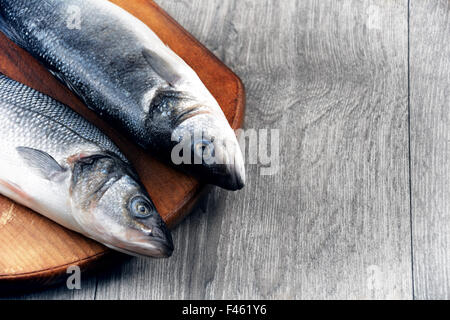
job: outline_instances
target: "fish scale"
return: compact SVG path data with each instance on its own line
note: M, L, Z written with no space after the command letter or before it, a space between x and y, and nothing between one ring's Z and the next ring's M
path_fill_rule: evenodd
M91 148L97 147L100 150L106 150L115 154L123 160L127 161L126 157L122 154L118 148L106 135L75 112L64 105L41 93L12 80L1 74L0 79L0 121L4 123L7 119L10 121L20 121L21 126L16 128L14 134L7 130L1 130L3 134L10 138L19 137L25 132L32 132L38 137L48 139L36 140L36 143L49 142L46 147L62 149L69 148L73 148L74 144L84 145L88 144L92 144ZM6 126L1 126L5 129L9 128Z

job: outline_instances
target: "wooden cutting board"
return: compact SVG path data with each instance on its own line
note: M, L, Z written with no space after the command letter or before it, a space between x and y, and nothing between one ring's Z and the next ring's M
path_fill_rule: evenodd
M20 205L0 195L0 288L20 286L41 286L55 283L65 278L67 266L78 265L84 270L92 268L109 255L110 251L100 244L64 228ZM114 140L133 163L157 208L171 229L189 213L205 186L193 178L179 172L160 162L130 142L100 120L90 111L66 88L53 77L39 63L23 50L19 48L0 33L0 72L35 89L47 94L71 107L102 129ZM194 69L211 92L216 97L232 127L236 129L240 127L243 120L245 97L243 85L237 76L151 0L112 0L148 25L162 40Z

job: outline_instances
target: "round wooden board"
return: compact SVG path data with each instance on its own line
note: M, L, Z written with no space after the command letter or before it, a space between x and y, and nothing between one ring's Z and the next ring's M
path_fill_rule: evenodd
M49 285L57 282L66 276L67 266L78 265L84 270L92 268L107 256L110 251L100 244L64 228L20 205L0 195L0 287L35 286ZM175 170L157 160L120 135L86 108L81 101L77 98L26 52L18 47L0 33L0 71L10 77L51 96L68 105L105 131L121 148L135 166L142 180L159 211L171 229L189 213L205 186L193 178ZM243 85L236 75L152 1L148 0L112 0L117 4L139 18L157 33L159 37L194 69L222 107L229 122L234 129L240 128L243 120L245 97Z

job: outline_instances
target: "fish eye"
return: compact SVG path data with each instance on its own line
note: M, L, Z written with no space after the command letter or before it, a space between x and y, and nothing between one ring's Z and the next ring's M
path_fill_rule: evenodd
M130 202L130 210L135 217L140 218L146 218L150 216L153 213L154 209L150 202L148 200L141 196L135 196Z
M197 157L201 158L206 161L210 160L214 155L214 145L212 142L205 140L200 140L202 141L196 143L194 147L194 151Z

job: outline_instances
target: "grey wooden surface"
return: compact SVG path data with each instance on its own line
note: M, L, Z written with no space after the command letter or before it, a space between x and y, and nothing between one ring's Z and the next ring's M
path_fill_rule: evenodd
M401 0L355 1L301 0L156 0L160 5L238 74L246 85L247 95L246 128L280 129L280 170L274 176L260 176L261 165L247 165L248 182L244 190L234 193L215 189L206 200L206 211L198 209L173 232L177 252L168 260L130 259L99 275L83 278L81 291L69 291L65 286L20 297L30 299L154 299L267 298L324 299L450 298L450 196L450 162L446 159L450 155L449 72L450 68L449 1Z
M411 7L411 35L410 39L411 75L411 106L412 212L415 293L417 298L450 298L450 108L450 1L413 1Z

